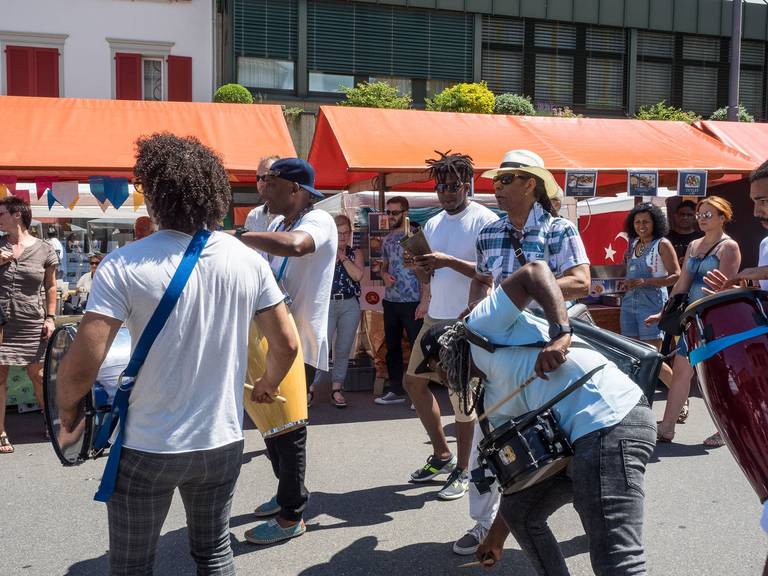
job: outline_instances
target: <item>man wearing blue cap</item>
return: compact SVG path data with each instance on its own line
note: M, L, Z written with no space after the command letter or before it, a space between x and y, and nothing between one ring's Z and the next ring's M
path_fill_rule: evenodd
M313 210L312 201L324 197L314 187L315 172L310 164L300 158L286 158L275 161L265 175L262 194L272 213L283 216L282 220L274 220L267 232L249 232L241 235L241 240L251 247L267 254L273 273L284 292L299 333L304 359L307 384L313 382L316 369L327 371L329 367L329 344L327 334L329 304L337 249L337 230L333 219L326 211ZM309 495L304 484L306 465L306 426L264 440L278 483L277 495L255 509L258 517L278 516L244 533L247 540L257 544L269 544L301 535L306 530L302 518Z

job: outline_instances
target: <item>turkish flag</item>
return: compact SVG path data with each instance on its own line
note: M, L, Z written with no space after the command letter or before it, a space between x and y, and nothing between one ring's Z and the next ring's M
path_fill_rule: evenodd
M619 264L623 263L624 254L628 246L628 240L623 226L629 211L617 211L594 215L586 215L579 217L579 230L591 264L598 265Z

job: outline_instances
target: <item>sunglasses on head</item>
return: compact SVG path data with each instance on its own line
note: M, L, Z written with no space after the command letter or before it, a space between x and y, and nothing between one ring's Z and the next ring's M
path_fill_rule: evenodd
M385 210L385 214L391 216L398 216L404 212L404 210Z
M435 190L437 193L454 192L458 192L465 184L461 182L455 182L457 183L449 184L439 183L435 185Z

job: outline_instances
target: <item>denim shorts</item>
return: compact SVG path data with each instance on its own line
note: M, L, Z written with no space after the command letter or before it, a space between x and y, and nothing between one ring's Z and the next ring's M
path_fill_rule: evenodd
M665 300L661 290L639 288L629 292L623 297L620 313L620 327L622 335L641 340L657 340L662 338L663 334L656 323L647 327L643 321L648 317L661 311Z

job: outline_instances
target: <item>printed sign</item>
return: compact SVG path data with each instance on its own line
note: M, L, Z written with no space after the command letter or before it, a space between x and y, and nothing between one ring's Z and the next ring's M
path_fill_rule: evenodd
M680 196L697 196L702 197L706 196L707 184L707 172L702 170L679 170L678 175L677 194Z
M628 192L629 196L658 196L658 171L654 170L628 170Z
M565 180L566 184L565 192L565 196L570 197L592 197L596 195L597 170L583 170L581 171L566 171L566 176Z

